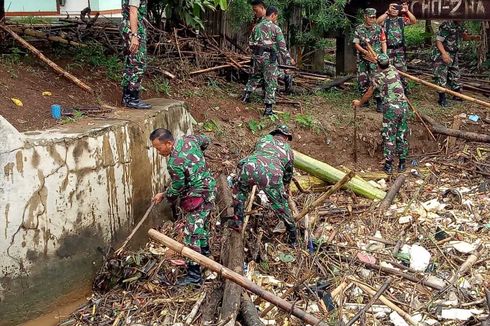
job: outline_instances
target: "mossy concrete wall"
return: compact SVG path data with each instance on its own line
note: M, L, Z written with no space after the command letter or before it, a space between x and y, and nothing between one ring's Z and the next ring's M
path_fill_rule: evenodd
M78 287L86 287L99 267L103 255L110 245L124 239L149 206L151 195L162 189L167 177L165 173L165 160L154 151L148 139L150 132L157 127L169 128L177 137L192 131L191 115L184 109L182 102L154 99L152 111L121 111L115 120L95 120L85 126L68 124L59 129L34 132L19 133L0 116L0 224L0 325L13 325L45 312L55 302ZM151 215L158 220L162 220L164 212L160 208Z

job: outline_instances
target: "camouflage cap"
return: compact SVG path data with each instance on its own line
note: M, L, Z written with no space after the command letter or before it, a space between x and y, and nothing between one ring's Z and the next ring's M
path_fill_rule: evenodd
M369 16L376 16L376 9L374 8L366 8L364 11L364 15Z
M388 65L389 63L389 59L388 55L387 55L383 53L379 55L378 54L377 61L380 65Z
M278 133L282 134L288 137L289 141L291 141L293 137L291 132L288 126L286 125L278 125L274 130L269 133L272 135L274 135Z

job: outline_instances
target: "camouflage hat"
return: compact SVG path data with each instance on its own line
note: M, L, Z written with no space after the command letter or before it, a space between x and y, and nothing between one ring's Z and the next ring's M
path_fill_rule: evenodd
M389 63L389 59L388 55L387 55L383 53L379 55L378 54L377 61L379 64L385 66L383 65L388 65Z
M364 11L364 15L369 16L376 16L376 9L374 8L366 8Z
M293 137L291 132L288 126L286 125L278 125L274 130L269 133L272 135L274 135L279 133L284 135L288 137L289 141L291 141Z

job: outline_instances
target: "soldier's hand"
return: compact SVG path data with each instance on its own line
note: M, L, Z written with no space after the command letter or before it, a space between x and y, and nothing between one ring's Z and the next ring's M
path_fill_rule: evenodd
M352 103L353 107L360 107L361 105L361 101L359 100L353 100Z
M405 1L402 5L402 10L400 11L404 12L408 12L409 10L408 3L406 2Z
M132 36L134 37L131 37L130 47L129 49L131 54L135 54L138 51L139 47L139 39L140 38Z
M450 54L445 53L443 54L442 55L442 59L444 63L448 64L452 63L452 60L450 56L448 55Z
M163 201L163 200L165 196L166 195L162 192L163 193L157 193L152 199L152 201L154 204L158 204Z
M294 58L291 58L291 65L294 65L292 66L296 65L296 62Z

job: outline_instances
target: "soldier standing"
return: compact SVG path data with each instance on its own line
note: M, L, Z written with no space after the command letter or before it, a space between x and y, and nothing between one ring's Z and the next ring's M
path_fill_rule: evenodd
M292 75L289 74L288 71L279 67L278 70L278 78L279 80L283 80L285 85L285 91L286 93L290 93L292 86L293 80ZM273 15L271 19L274 24L278 26L277 22L278 20L279 15ZM283 64L282 60L280 60L282 58L277 58L279 59L279 64ZM276 48L275 51L277 52L280 50Z
M150 135L151 144L161 156L169 157L167 164L167 169L171 179L171 184L165 192L158 193L151 200L158 205L164 198L173 203L180 198L180 206L186 214L186 224L184 228L184 244L188 246L195 251L209 257L210 253L209 244L208 217L214 206L216 182L212 176L206 164L203 151L207 148L210 142L205 135L195 135L185 136L175 141L170 131L166 129L160 128L153 131ZM186 277L178 280L176 285L202 284L202 277L200 265L188 259Z
M253 69L253 73L250 77L245 88L245 92L242 98L242 102L249 102L251 94L257 86L259 82L263 79L265 86L265 99L264 97L265 108L264 115L268 116L274 114L272 107L275 102L275 93L277 89L278 63L278 54L282 57L283 62L287 64L294 64L294 60L291 58L286 46L284 37L280 28L272 22L273 16L278 14L277 8L271 6L267 8L266 15L267 19L263 19L255 26L249 39L249 45L253 53L252 57Z
M244 205L253 186L256 185L259 190L263 190L267 196L275 213L276 216L284 221L288 234L288 242L293 245L296 243L296 226L287 200L289 185L292 179L294 154L288 142L292 140L292 134L286 125L280 125L269 134L261 138L256 144L254 152L249 156L241 160L238 165L239 172L237 181L234 188L235 200L235 215L234 219L230 221L230 227L238 231L242 228L244 216Z
M377 70L376 58L372 58L368 48L368 45L372 47L376 54L386 53L387 48L386 43L386 37L384 31L380 26L376 24L376 9L372 8L366 8L364 12L364 23L356 27L353 40L354 46L357 51L357 77L361 93L364 94L369 87L372 74L376 72ZM377 111L381 113L381 99L378 94L375 94L377 105ZM365 106L370 105L366 101Z
M409 3L405 2L401 5L395 3L391 3L388 10L377 19L377 23L383 27L385 31L387 43L387 53L393 66L397 69L404 72L407 72L406 55L406 51L405 36L404 32L405 26L415 24L416 20L415 16L409 11L408 4ZM405 91L406 93L408 91L406 80L401 76Z
M389 57L385 54L378 55L378 72L373 75L372 84L364 95L361 100L353 100L353 106L360 107L366 103L373 94L376 89L379 92L382 99L383 117L383 123L382 132L385 162L384 167L385 172L391 174L393 171L393 161L397 153L399 160L398 172L403 172L406 168L405 162L408 155L408 142L407 138L408 124L408 104L405 96L403 86L399 74L394 66L391 67Z
M461 44L461 40L479 40L481 36L468 34L461 21L444 21L440 26L436 38L435 47L432 54L432 59L434 63L434 79L437 85L443 87L447 87L456 92L462 92L462 87L459 82L460 74L458 58L458 54ZM445 93L439 93L439 97L438 104L443 107L447 107L448 106ZM461 101L459 97L454 97L453 100Z
M148 0L122 0L122 18L121 31L125 46L124 68L122 82L123 92L122 101L122 105L126 107L140 109L150 109L151 105L140 100L140 90L142 78L146 69L146 60L147 52L146 43L147 39L146 34L146 29L143 21L147 11L147 4Z

